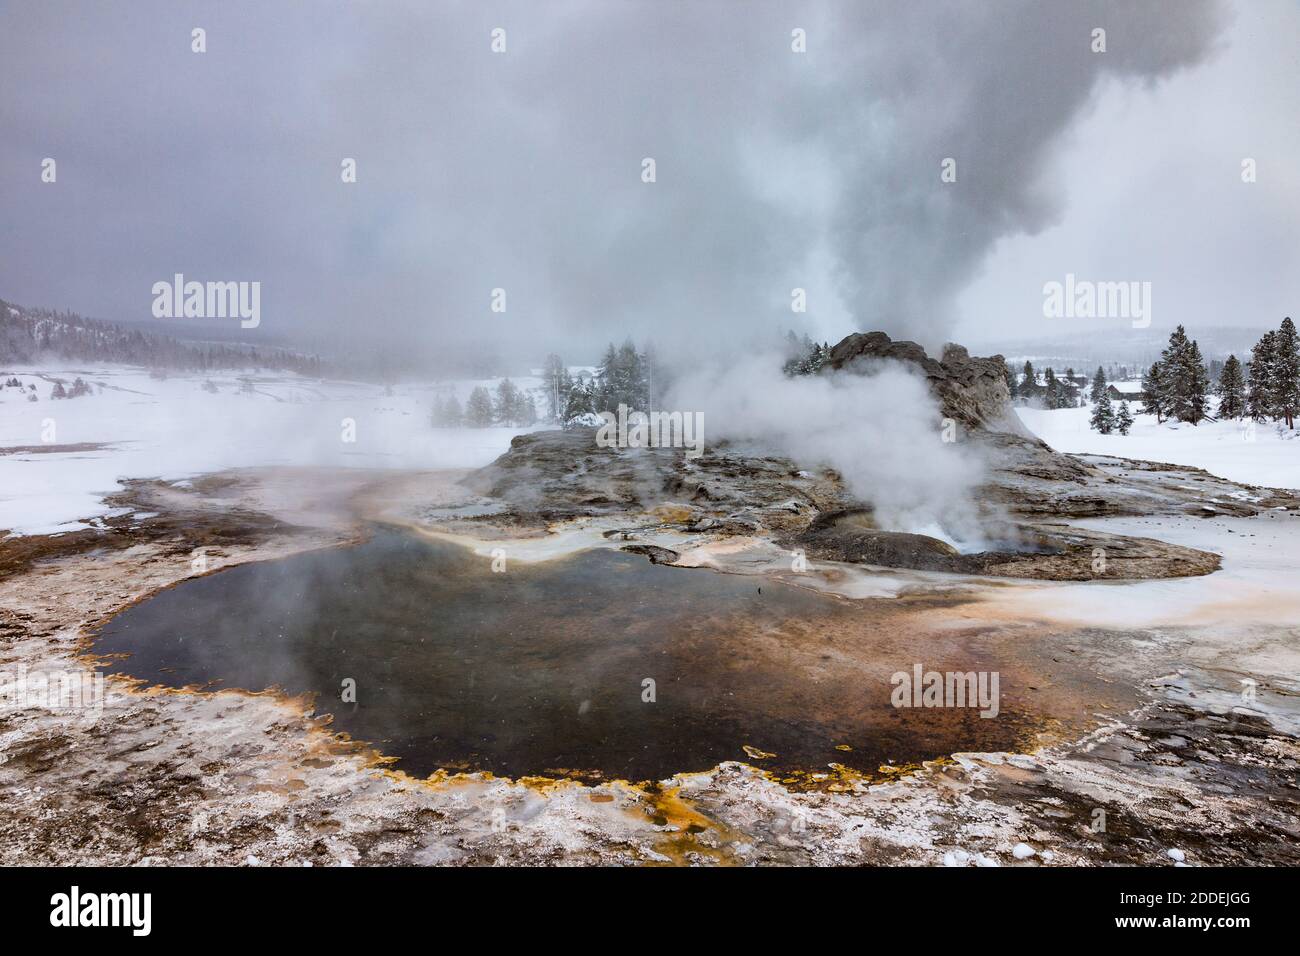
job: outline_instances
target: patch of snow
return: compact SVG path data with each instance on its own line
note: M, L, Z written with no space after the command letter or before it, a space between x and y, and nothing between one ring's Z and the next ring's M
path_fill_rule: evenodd
M1268 487L1300 489L1300 431L1289 431L1275 423L1258 423L1251 427L1240 421L1207 421L1195 426L1167 422L1157 425L1154 416L1142 414L1131 404L1135 422L1129 435L1103 435L1089 428L1090 407L1050 410L1023 407L1016 410L1025 427L1056 450L1069 453L1107 455L1197 467L1229 480Z
M37 534L75 530L111 512L102 500L128 478L185 479L226 468L291 465L395 469L457 469L483 466L508 449L511 438L527 429L508 427L446 429L430 424L434 396L454 393L463 402L477 384L493 389L498 379L384 386L357 382L325 381L282 372L169 373L166 379L152 378L146 369L126 366L66 367L47 365L0 368L0 386L15 375L24 384L22 389L0 387L0 449L103 444L100 449L0 452L0 533ZM58 400L48 397L55 381L69 382L78 375L93 385L93 394ZM531 392L541 388L540 380L524 377L511 380ZM347 419L355 424L355 441L346 441ZM218 386L215 394L203 388L207 380Z

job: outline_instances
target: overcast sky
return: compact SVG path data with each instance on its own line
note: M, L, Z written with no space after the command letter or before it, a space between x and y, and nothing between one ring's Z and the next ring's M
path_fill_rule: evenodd
M613 336L653 337L664 350L707 351L787 326L833 339L855 328L881 328L925 341L1030 336L1096 320L1043 318L1043 285L1070 272L1087 279L1152 281L1152 323L1271 325L1300 309L1300 15L1294 0L1126 2L650 2L404 3L391 0L197 4L121 0L107 3L10 2L0 12L0 297L118 319L150 320L151 285L181 271L188 279L260 281L263 334L337 350L396 349L411 357L474 344L563 350L582 360ZM791 312L793 287L807 289L808 312ZM343 158L356 158L357 183L340 181ZM941 183L941 161L957 159L957 182ZM57 182L40 182L43 158L57 160ZM506 313L490 311L492 289L506 289ZM206 29L206 53L191 52L193 27ZM1255 159L1258 182L1242 183L1241 161ZM1106 29L1106 53L1091 51L1093 28ZM641 181L644 158L656 160L656 182ZM495 27L505 28L506 52L491 51ZM791 50L794 29L806 30L806 53Z

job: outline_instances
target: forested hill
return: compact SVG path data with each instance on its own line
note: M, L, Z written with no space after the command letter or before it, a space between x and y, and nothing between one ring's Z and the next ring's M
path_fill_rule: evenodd
M313 376L321 373L320 357L279 348L263 349L240 343L206 342L183 342L172 336L130 328L108 321L85 318L75 313L17 306L0 299L0 367L50 359L109 362L178 370L197 370L235 368L264 368L290 370Z

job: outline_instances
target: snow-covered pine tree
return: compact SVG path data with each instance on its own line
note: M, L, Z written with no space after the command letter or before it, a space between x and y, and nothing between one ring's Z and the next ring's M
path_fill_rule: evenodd
M460 427L463 423L464 415L460 403L453 393L446 397L437 399L434 406L433 417L433 426L438 427Z
M1094 406L1090 421L1090 427L1102 434L1110 434L1114 426L1115 420L1115 414L1109 396L1103 393L1100 399Z
M1217 393L1219 397L1218 418L1222 420L1243 418L1245 411L1245 388L1241 364L1233 353L1224 363L1219 375L1217 386Z
M1037 390L1037 383L1036 374L1031 362L1026 360L1022 369L1023 376L1020 389L1020 394L1026 397L1032 397Z
M1157 425L1161 423L1166 412L1166 406L1164 398L1164 371L1161 363L1157 362L1152 364L1142 378L1143 400L1142 413L1155 415L1157 419Z
M1114 420L1114 429L1118 431L1121 435L1128 435L1131 428L1134 422L1134 419L1128 404L1127 400L1122 400Z
M592 398L602 411L616 409L618 402L616 396L617 384L620 379L619 362L617 349L611 341L608 345L596 374Z
M534 397L530 394L522 393L522 398L519 405L519 417L518 424L525 427L529 427L537 423L538 417L538 413Z
M468 426L480 428L492 426L493 420L493 405L491 396L486 387L480 385L475 387L470 394L465 407L464 421Z
M598 385L595 392L599 411L604 410L616 411L619 404L625 404L630 409L646 411L649 399L649 383L646 373L644 357L637 351L631 339L627 339L622 345L616 348L610 343L597 373Z
M1185 420L1194 425L1209 417L1209 376L1196 340L1192 340L1185 352L1185 362L1182 371L1186 378L1187 406L1187 416Z
M1274 340L1271 389L1275 416L1285 419L1288 430L1295 428L1295 419L1300 413L1300 346L1295 325L1289 316L1282 321Z
M494 416L496 421L502 424L509 425L517 424L521 416L521 395L517 387L509 378L505 378L497 385L494 407Z
M1165 372L1161 384L1165 386L1161 391L1166 413L1170 418L1182 421L1187 409L1187 383L1182 370L1187 361L1187 333L1180 324L1169 336L1169 343L1160 354L1160 365Z
M647 410L647 385L642 357L629 337L619 348L618 357L621 376L620 395L619 400L625 403L629 408L643 411Z
M799 338L793 330L787 330L782 343L782 351L784 358L782 370L787 377L792 377L799 374L799 367L806 349L801 343Z
M1003 374L1010 398L1015 398L1017 394L1017 385L1014 372L1009 363L1004 362Z
M1115 420L1115 411L1109 396L1103 394L1102 399L1095 404L1089 422L1091 428L1103 434L1110 434L1113 429Z
M1164 404L1169 417L1184 422L1190 415L1190 383L1186 373L1189 345L1184 328L1180 323L1170 336L1168 346L1162 351L1161 364L1165 373L1162 377Z
M1106 395L1107 383L1103 370L1099 365L1092 380L1090 392L1090 401L1097 404Z
M825 364L829 358L831 348L828 342L824 342L819 345L815 343L809 366L809 374L817 373Z
M1188 339L1184 327L1180 324L1170 336L1169 344L1162 354L1161 365L1165 373L1162 377L1163 390L1166 410L1170 417L1194 425L1207 417L1209 377L1196 342Z
M576 418L596 412L596 391L594 386L579 381L573 383L567 398L564 414L564 421L566 425Z
M829 352L829 346L820 345L812 340L805 334L800 338L792 330L787 334L786 347L787 358L782 367L784 373L789 377L813 374L822 367Z
M1274 402L1272 392L1274 377L1273 368L1276 333L1268 330L1252 348L1252 358L1248 365L1249 378L1246 403L1249 416L1255 421L1262 422L1274 415Z
M1071 393L1072 386L1067 378L1057 378L1054 399L1054 407L1060 409L1073 407L1074 403Z

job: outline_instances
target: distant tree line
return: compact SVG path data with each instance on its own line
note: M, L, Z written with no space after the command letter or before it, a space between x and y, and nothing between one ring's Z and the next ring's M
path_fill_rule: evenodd
M1144 412L1156 415L1158 422L1168 419L1193 424L1211 418L1285 421L1287 429L1293 428L1300 409L1300 353L1295 325L1290 317L1285 317L1277 330L1266 332L1252 349L1251 361L1244 368L1234 353L1219 368L1214 390L1210 390L1210 372L1204 367L1196 341L1188 340L1182 325L1176 329L1161 357L1143 376ZM1218 396L1217 416L1209 415L1209 397L1212 393Z
M603 411L616 411L621 403L632 410L647 412L655 409L667 382L653 345L638 349L630 338L620 346L608 345L599 366L590 378L571 375L561 358L554 354L548 356L543 374L547 405L547 421L558 424L582 423Z
M1081 405L1081 386L1086 379L1076 374L1074 368L1067 368L1061 376L1051 367L1046 368L1040 378L1031 361L1026 360L1019 377L1010 365L1004 364L1004 376L1011 398L1033 402L1049 409L1073 408Z
M263 368L292 371L315 377L321 374L320 357L281 349L259 350L255 347L236 344L185 343L173 337L129 328L111 322L86 318L70 311L21 308L0 299L0 364L25 364L45 358L116 363L183 371L203 371L220 369Z
M517 387L508 377L496 385L495 395L484 386L476 386L471 392L463 408L454 393L435 400L432 415L432 424L437 427L470 427L481 428L496 425L526 427L534 425L538 419L536 404L532 396Z
M70 387L66 388L61 381L55 382L51 390L51 399L59 399L75 398L92 393L91 386L80 377L76 377Z
M601 363L592 375L572 373L558 354L547 355L542 371L543 408L539 409L533 396L522 391L507 378L497 385L494 392L478 385L470 393L463 408L453 394L435 399L432 411L432 424L442 427L486 427L493 425L530 426L540 421L568 426L592 423L600 411L616 411L620 404L637 411L653 411L667 383L652 345L639 350L629 338L620 346L608 344Z
M1142 413L1154 415L1158 424L1167 420L1196 425L1203 421L1243 419L1284 421L1291 430L1300 414L1300 345L1292 318L1286 316L1277 330L1266 332L1253 347L1251 361L1244 366L1234 353L1207 368L1196 340L1189 338L1181 324L1171 333L1167 347L1142 376ZM1090 425L1105 434L1116 429L1125 434L1132 421L1124 403L1117 413L1111 405L1102 369L1098 367L1090 396L1095 405ZM1218 402L1215 414L1211 414L1211 398L1217 395Z

